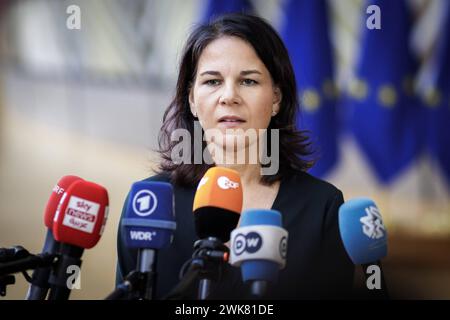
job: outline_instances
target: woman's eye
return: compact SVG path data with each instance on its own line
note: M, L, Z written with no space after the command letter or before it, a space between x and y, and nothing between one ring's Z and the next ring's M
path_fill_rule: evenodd
M245 86L250 86L258 83L254 80L250 79L244 79L243 81L242 79L242 84L247 85Z
M210 86L215 86L220 84L220 80L216 79L209 79L211 80L207 80L203 83Z

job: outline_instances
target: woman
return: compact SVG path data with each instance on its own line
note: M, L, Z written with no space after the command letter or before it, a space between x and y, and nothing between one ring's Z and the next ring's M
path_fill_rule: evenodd
M177 227L173 242L169 248L159 251L157 266L158 277L157 298L163 298L179 282L178 275L183 263L191 257L196 238L193 224L192 205L197 185L210 165L229 167L239 172L244 192L243 210L251 208L274 209L282 212L283 226L289 233L289 238L286 268L280 271L279 282L270 292L268 297L278 299L329 298L342 298L350 293L353 281L354 267L347 255L340 239L338 227L338 208L343 202L342 193L332 185L308 175L306 171L312 164L304 159L311 155L308 139L303 132L296 131L295 124L298 107L296 81L286 48L273 28L261 18L242 14L231 14L223 16L208 24L197 27L190 36L183 51L175 96L164 116L160 139L160 152L162 156L158 174L146 180L171 182L174 187ZM195 163L193 152L189 155L190 161L174 161L173 152L177 142L171 140L171 133L176 129L185 129L193 135L197 119L207 139L202 142L214 164ZM227 266L220 280L211 291L211 298L232 299L245 298L246 286L242 283L239 269ZM268 133L267 151L272 154L279 152L279 159L274 160L276 171L264 172L262 161L239 163L224 160L223 154L234 156L239 152L250 153L253 145L261 143L264 133ZM118 281L136 267L136 253L126 248L122 236L122 227L119 225L118 248ZM239 144L234 144L236 138L251 130L259 133ZM193 287L184 297L195 299L197 288ZM223 135L208 135L210 131ZM278 136L270 134L278 129ZM275 144L269 140L278 138ZM192 151L196 146L192 140Z

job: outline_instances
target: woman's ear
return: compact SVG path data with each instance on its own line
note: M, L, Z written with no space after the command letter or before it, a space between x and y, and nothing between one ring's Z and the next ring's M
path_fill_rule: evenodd
M194 103L193 94L193 90L192 85L189 90L189 98L188 96L189 102L190 110L193 116L196 117L197 117L197 111Z
M282 99L282 94L280 88L277 86L275 86L274 89L274 96L272 110L272 114L278 114L280 110L280 107Z

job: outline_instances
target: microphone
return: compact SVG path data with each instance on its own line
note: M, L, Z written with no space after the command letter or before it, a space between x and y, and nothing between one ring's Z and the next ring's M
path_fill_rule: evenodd
M126 277L124 282L117 287L115 291L105 299L111 300L124 298L126 294L131 292L135 294L136 298L149 300L154 298L156 275L155 269L157 254L157 250L168 246L172 241L173 237L173 233L176 228L174 209L173 189L171 183L159 182L151 182L141 181L133 184L128 199L124 218L121 222L125 229L125 238L126 246L131 249L138 249L137 271L132 272Z
M81 259L84 249L89 249L97 244L103 232L107 220L109 199L107 190L103 187L95 183L82 180L79 180L72 183L63 194L56 211L53 222L53 231L56 241L60 242L59 259L51 274L49 281L51 287L49 295L49 300L68 300L72 286L68 282L68 270L75 268L76 271L81 265Z
M193 209L196 233L200 240L210 237L218 238L223 243L229 241L231 232L237 225L239 221L243 202L243 193L239 173L231 169L220 167L211 167L205 174L199 183L194 199Z
M229 241L231 232L237 225L239 221L243 202L243 193L239 173L231 169L220 167L212 167L205 174L199 183L194 199L193 210L196 233L200 240L196 241L194 245L194 258L192 268L200 268L199 299L203 300L208 297L212 280L217 278L217 268L222 263L227 261L229 250L223 243Z
M381 266L381 259L387 255L387 233L379 210L374 201L368 198L356 198L343 203L339 209L339 228L341 237L345 248L349 256L355 265L362 265L366 281L367 287L375 298L388 299L388 293ZM370 270L375 270L375 278L367 275ZM369 286L369 280L373 279L374 283ZM377 272L379 272L379 277L377 277Z
M282 228L282 216L277 210L251 209L243 212L239 227L231 232L231 245L230 264L236 267L241 267L242 278L244 282L251 282L251 294L258 298L262 298L266 294L269 284L276 284L278 281L278 276L279 270L284 268L286 263L288 232Z
M76 181L83 180L79 177L71 175L66 175L59 180L53 189L45 209L44 216L44 223L47 229L44 245L42 250L42 254L46 253L51 254L56 254L59 249L59 243L55 241L52 229L54 216L58 205L66 189ZM49 287L48 281L51 271L50 265L45 267L37 268L33 273L31 281L26 297L27 300L45 300Z

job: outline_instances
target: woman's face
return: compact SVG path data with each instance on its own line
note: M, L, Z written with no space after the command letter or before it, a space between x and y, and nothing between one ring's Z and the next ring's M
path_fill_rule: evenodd
M245 131L249 129L268 129L271 117L278 113L281 97L280 90L274 86L270 73L259 58L251 45L237 37L225 36L211 42L203 51L199 59L195 81L190 91L189 100L192 113L197 115L203 130L218 129L227 136L234 134L235 129L241 129ZM223 143L228 143L227 137Z

